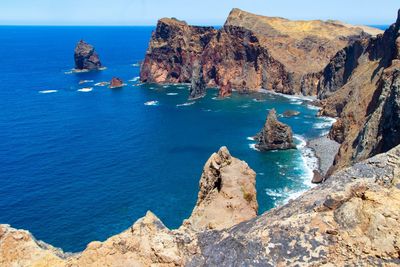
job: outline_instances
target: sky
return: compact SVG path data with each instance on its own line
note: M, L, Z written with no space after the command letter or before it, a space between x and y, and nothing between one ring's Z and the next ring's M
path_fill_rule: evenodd
M199 0L193 1L183 0L48 0L0 0L0 25L139 25L155 25L158 19L164 17L175 17L186 21L191 24L204 25L222 25L232 8L239 8L254 13L269 16L278 16L293 19L335 19L354 24L383 25L391 24L395 21L400 4L400 0L312 0Z

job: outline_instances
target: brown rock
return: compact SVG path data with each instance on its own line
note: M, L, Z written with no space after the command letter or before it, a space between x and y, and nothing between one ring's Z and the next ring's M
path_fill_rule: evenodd
M335 54L350 43L367 35L366 31L374 36L382 31L366 27L357 27L334 21L292 21L280 18L259 16L237 9L233 9L226 21L225 26L218 31L209 27L195 27L174 19L161 19L158 23L155 31L152 36L141 71L141 81L146 82L171 83L190 82L193 71L194 62L200 61L203 67L203 78L209 87L218 86L221 91L219 95L224 96L230 95L232 89L248 91L264 88L287 94L301 93L307 95L317 95L318 82L324 67Z
M115 77L113 77L110 83L109 88L119 88L124 86L124 85L123 81L119 78Z
M320 173L319 171L315 170L313 170L313 176L312 183L313 183L317 184L323 182L324 178L323 177Z
M291 127L278 121L275 109L272 109L269 113L267 119L263 128L259 134L254 138L259 142L256 144L256 148L262 151L273 150L279 150L292 149L296 148L296 147L293 141L293 135Z
M300 115L300 112L298 111L292 110L288 110L282 113L284 114L281 114L285 117L291 117Z
M332 139L342 143L330 173L380 153L388 151L400 143L400 62L397 57L400 23L398 18L397 23L392 25L383 34L375 38L368 38L357 41L340 51L330 62L324 71L319 84L319 96L322 100L322 107L321 114L340 117L332 128L329 135Z
M75 58L75 69L80 70L97 70L101 68L102 66L98 55L93 46L89 44L82 40L77 44L77 45L75 49L74 60Z

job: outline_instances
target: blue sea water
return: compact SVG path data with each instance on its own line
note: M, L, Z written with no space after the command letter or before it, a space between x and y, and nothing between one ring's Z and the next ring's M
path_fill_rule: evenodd
M304 140L320 136L328 130L332 120L316 117L317 110L306 100L269 94L234 95L226 100L217 100L217 90L209 90L207 97L193 102L187 100L189 87L182 85L163 86L150 84L136 86L139 73L138 63L143 59L151 33L152 27L0 27L0 213L0 222L31 231L37 238L68 251L81 251L91 240L103 240L129 227L148 210L152 210L168 227L175 228L190 215L197 198L199 178L204 164L211 154L225 144L234 156L246 161L257 173L257 188L260 213L276 206L309 187L310 171L305 162L312 164L312 158L305 156ZM268 111L273 107L280 113L288 109L301 111L300 116L280 119L294 128L300 150L261 153L253 149L254 142L250 140L262 127ZM72 74L74 46L81 38L95 45L106 70L99 72ZM128 86L113 90L93 84L110 80L114 75L122 78ZM81 80L91 81L80 85ZM93 90L78 90L89 87Z

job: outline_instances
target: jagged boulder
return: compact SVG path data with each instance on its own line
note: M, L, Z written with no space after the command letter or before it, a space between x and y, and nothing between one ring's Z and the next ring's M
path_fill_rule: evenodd
M271 109L269 113L264 126L260 133L255 136L255 140L258 141L256 148L262 151L275 150L281 150L292 149L296 148L293 139L293 134L291 128L287 125L278 121L277 116L275 109Z
M74 55L75 63L75 69L78 70L97 70L101 68L102 66L99 56L95 50L95 48L91 45L82 40L77 44Z

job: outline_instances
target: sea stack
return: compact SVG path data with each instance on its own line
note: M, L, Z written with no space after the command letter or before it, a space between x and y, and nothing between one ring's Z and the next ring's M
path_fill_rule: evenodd
M82 40L80 40L75 49L74 60L75 58L75 69L78 70L99 70L102 66L101 62L100 61L99 56L95 50L95 48L91 45Z
M195 61L193 68L193 70L190 89L189 100L191 100L201 98L205 96L206 94L206 84L203 75L203 69L201 64L197 61Z
M110 84L109 88L119 88L124 86L123 81L119 78L115 77L114 76L110 82Z
M256 148L262 151L275 150L281 150L292 149L296 148L296 147L293 141L293 134L291 128L287 125L278 121L275 109L272 109L269 113L267 119L263 128L260 133L255 136L255 140L257 140Z

